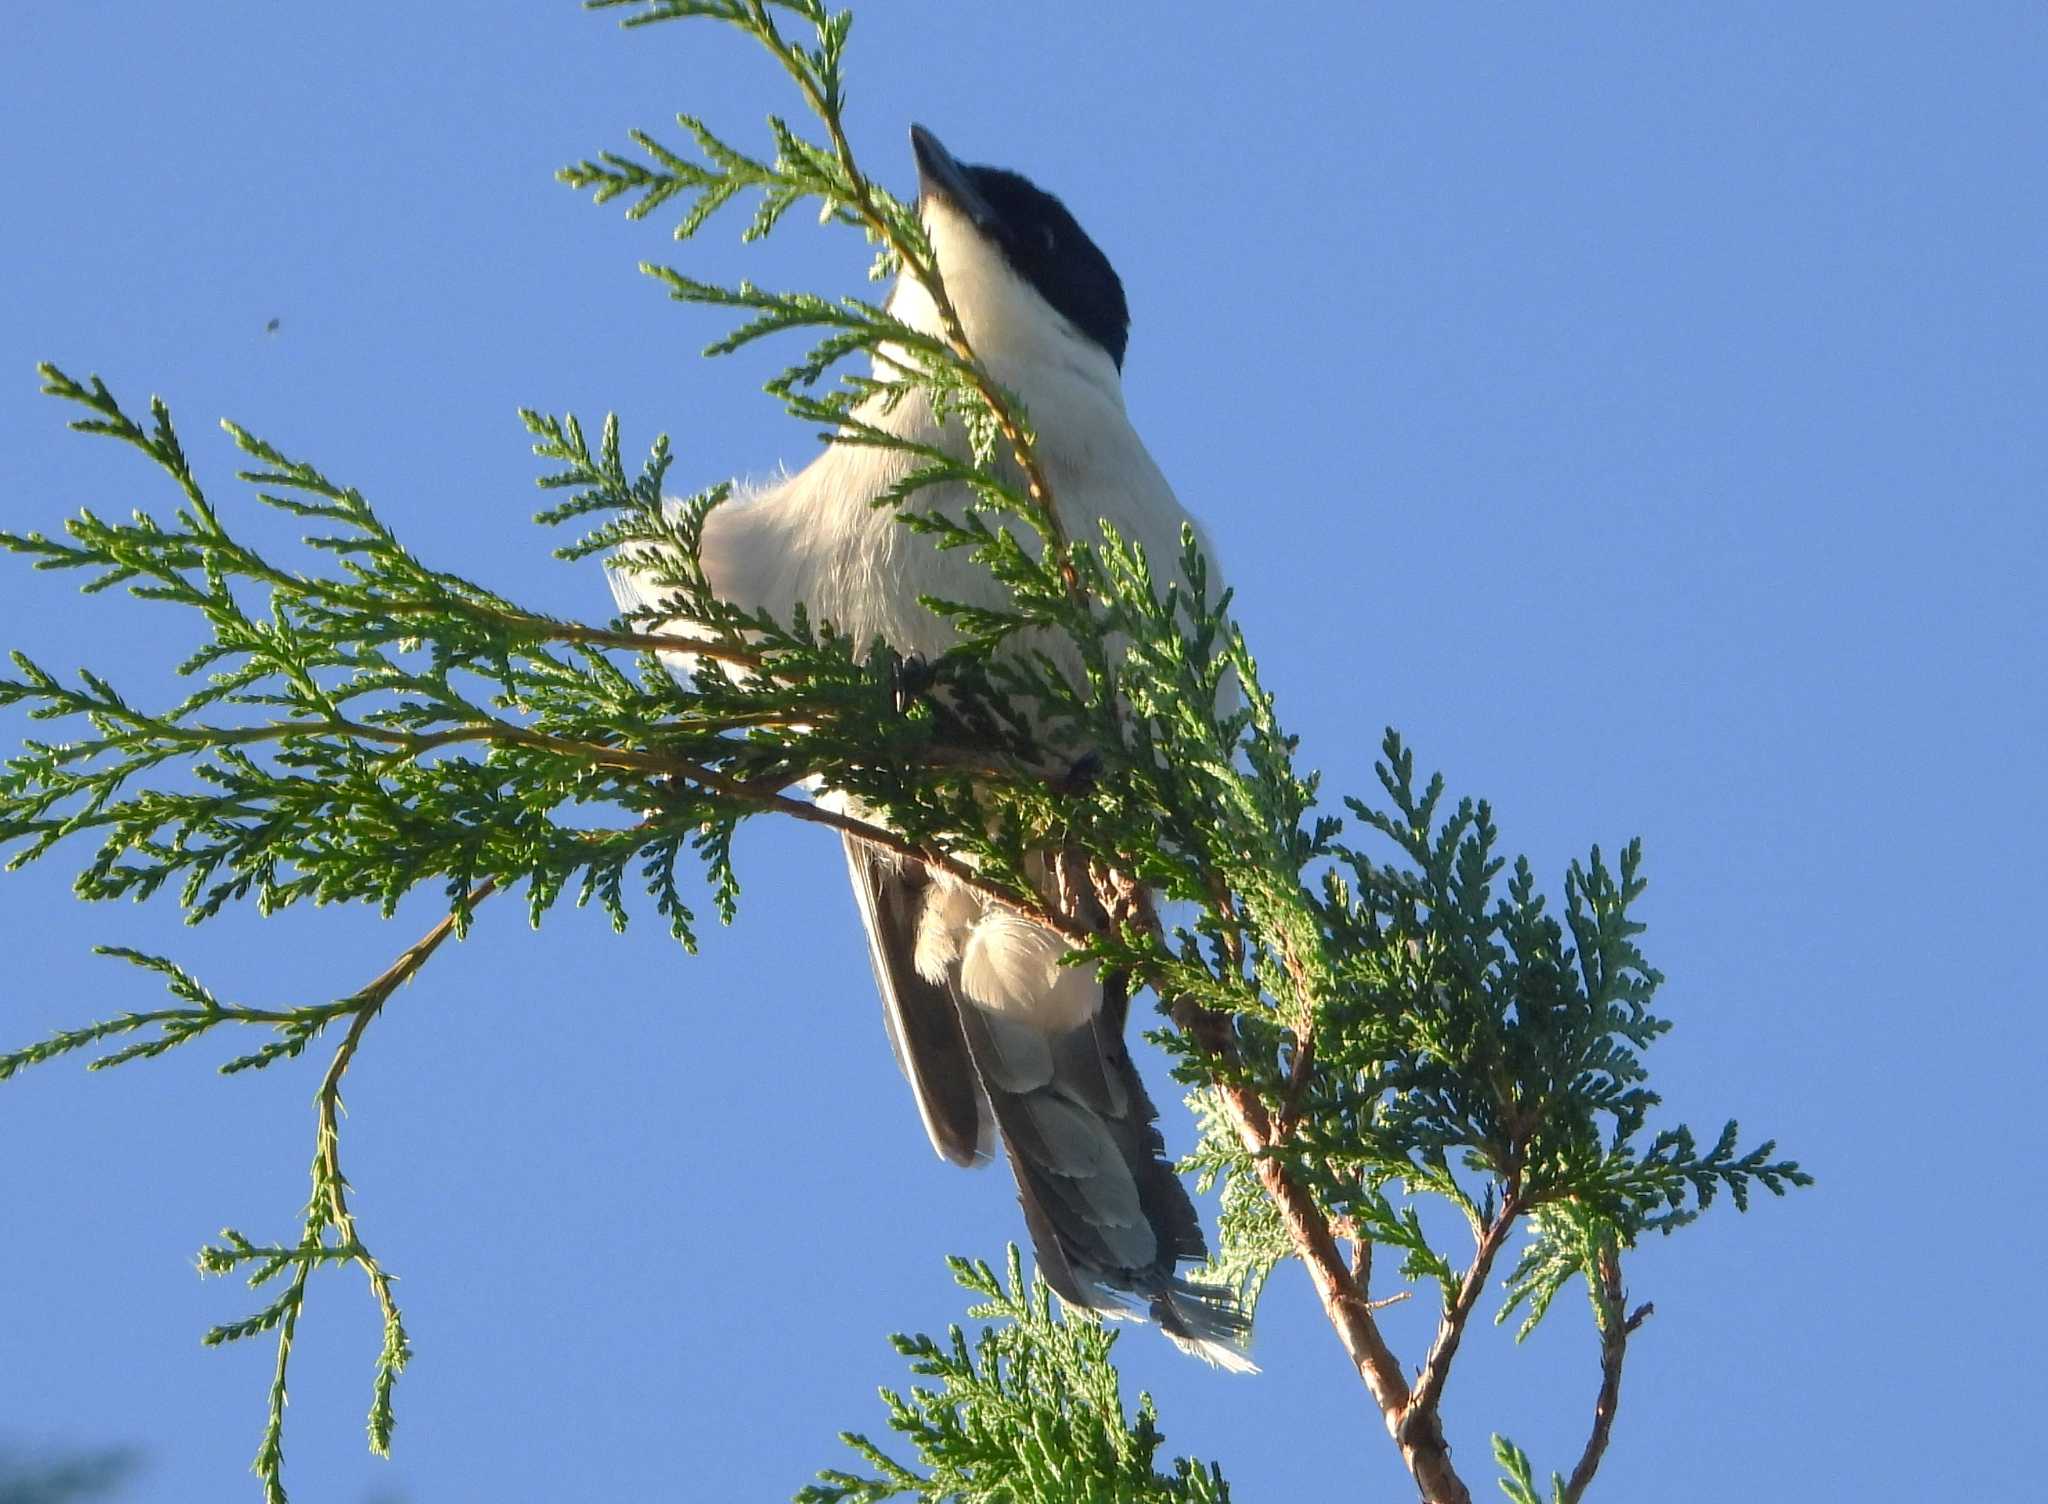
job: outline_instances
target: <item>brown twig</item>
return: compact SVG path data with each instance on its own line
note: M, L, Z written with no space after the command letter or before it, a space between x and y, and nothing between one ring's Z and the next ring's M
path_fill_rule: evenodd
M1483 1290L1500 1249L1521 1208L1512 1188L1481 1236L1473 1260L1449 1306L1445 1310L1396 1436L1406 1451L1412 1439L1433 1439L1436 1445L1443 1445L1438 1410L1446 1380L1471 1314Z
M1305 1027L1298 1033L1282 1103L1276 1119L1276 1133L1282 1139L1289 1137L1299 1119L1304 1095L1311 1079L1315 1055L1313 1031Z
M1577 1504L1597 1471L1606 1450L1619 1401L1623 1364L1629 1337L1654 1311L1654 1305L1647 1303L1625 1316L1625 1294L1621 1284L1618 1254L1604 1250L1598 1259L1599 1280L1596 1296L1601 1339L1601 1382L1596 1398L1592 1430L1564 1491L1565 1504Z
M348 1242L356 1241L352 1217L346 1205L345 1186L334 1147L337 1142L341 1084L370 1022L378 1015L390 996L419 970L457 928L463 917L498 890L497 879L487 879L467 893L456 912L451 912L356 995L363 1000L325 1073L316 1098L323 1160L328 1170L329 1203L334 1224Z
M1325 1312L1359 1375L1392 1429L1408 1401L1409 1389L1399 1363L1380 1334L1368 1301L1341 1253L1329 1221L1314 1199L1271 1153L1277 1139L1264 1102L1249 1087L1219 1082L1216 1088L1230 1120L1311 1279ZM1225 1020L1182 999L1170 1005L1176 1024L1212 1056L1229 1066L1238 1055ZM1132 879L1125 878L1126 893L1115 907L1157 937L1161 927L1149 892Z
M1328 1219L1314 1199L1271 1153L1276 1139L1267 1109L1254 1090L1223 1083L1217 1087L1240 1142L1253 1159L1255 1174L1280 1215L1297 1255L1302 1258L1327 1316L1392 1432L1408 1404L1411 1392L1398 1362L1373 1321L1374 1303L1367 1299L1338 1247ZM1222 1020L1189 1004L1174 1006L1175 1021L1211 1054L1227 1062L1235 1058L1235 1047Z
M400 1316L392 1290L392 1279L362 1244L347 1198L347 1182L340 1165L338 1118L342 1109L340 1087L366 1029L396 989L411 978L458 927L463 917L497 890L496 879L487 879L468 892L457 911L448 914L359 993L363 1001L328 1067L316 1097L318 1181L327 1199L327 1217L368 1278L382 1313L387 1333L400 1330Z
M1226 1020L1184 1000L1170 1005L1175 1023L1225 1068L1216 1087L1231 1123L1309 1276L1325 1314L1396 1442L1426 1504L1470 1504L1470 1493L1456 1472L1432 1405L1426 1413L1413 1411L1411 1387L1375 1320L1374 1312L1390 1302L1369 1300L1359 1276L1370 1271L1370 1242L1360 1237L1355 1243L1356 1268L1344 1259L1329 1217L1273 1153L1279 1138L1265 1104L1254 1090L1230 1081L1238 1054ZM1147 891L1127 878L1131 891L1123 909L1157 936L1160 924ZM1483 1268L1467 1278L1472 1290L1466 1313L1487 1275ZM1451 1353L1442 1354L1439 1367L1447 1371Z

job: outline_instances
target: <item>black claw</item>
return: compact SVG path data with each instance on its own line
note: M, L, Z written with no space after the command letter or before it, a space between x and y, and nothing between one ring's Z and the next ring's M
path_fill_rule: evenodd
M936 676L931 665L922 653L913 653L907 656L895 655L890 676L894 708L899 715L907 713L911 704L931 686Z
M1056 785L1062 793L1075 794L1083 793L1092 786L1103 771L1104 763L1099 751L1091 750L1073 762Z

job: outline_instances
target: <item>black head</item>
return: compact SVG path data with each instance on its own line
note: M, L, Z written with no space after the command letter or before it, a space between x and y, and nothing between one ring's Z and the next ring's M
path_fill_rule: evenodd
M1128 339L1129 314L1122 284L1111 263L1057 197L1043 191L1020 174L998 168L958 163L929 130L913 125L911 137L919 171L921 197L942 199L971 221L1001 251L1010 267L1083 334L1103 348L1121 370Z

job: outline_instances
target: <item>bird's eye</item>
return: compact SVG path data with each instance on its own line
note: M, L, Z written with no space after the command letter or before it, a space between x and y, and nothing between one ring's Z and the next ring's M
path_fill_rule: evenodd
M1054 230L1049 226L1041 226L1041 234L1044 250L1049 253L1057 249L1057 237Z

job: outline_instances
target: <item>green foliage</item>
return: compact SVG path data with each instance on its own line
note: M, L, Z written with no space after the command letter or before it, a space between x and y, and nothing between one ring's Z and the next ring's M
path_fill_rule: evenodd
M171 994L188 1001L192 1006L126 1013L73 1030L64 1030L23 1049L0 1055L0 1082L21 1069L125 1035L155 1029L154 1034L90 1061L87 1069L96 1070L156 1057L225 1023L270 1027L280 1036L253 1052L232 1058L219 1068L224 1075L264 1067L279 1059L294 1058L335 1019L361 1011L360 994L333 1002L279 1010L220 1004L214 995L173 961L120 947L102 946L96 952L166 976Z
M987 1262L949 1259L957 1283L981 1300L967 1310L970 1317L1000 1324L983 1328L971 1344L956 1324L943 1342L924 1335L892 1338L919 1378L938 1382L901 1393L883 1390L890 1426L917 1450L917 1466L897 1462L863 1434L841 1434L872 1474L828 1470L796 1496L799 1504L865 1504L905 1497L941 1504L1226 1504L1230 1494L1218 1468L1178 1457L1171 1476L1154 1471L1154 1458L1163 1441L1150 1395L1140 1395L1135 1419L1127 1418L1111 1353L1118 1337L1089 1313L1058 1309L1042 1279L1024 1280L1018 1249L1010 1246L1006 1278L999 1280Z
M1196 1278L1204 1283L1235 1289L1246 1312L1254 1312L1271 1272L1296 1251L1277 1210L1258 1181L1255 1160L1238 1139L1234 1127L1212 1089L1191 1090L1186 1099L1197 1123L1198 1145L1180 1164L1181 1172L1194 1174L1197 1192L1207 1194L1220 1188L1216 1251Z
M1296 901L1304 918L1278 947L1261 936L1261 948L1317 980L1306 1026L1317 1059L1287 1103L1299 1118L1286 1157L1335 1213L1406 1253L1405 1276L1434 1278L1449 1306L1462 1278L1428 1242L1412 1212L1389 1201L1386 1187L1442 1196L1481 1234L1507 1206L1533 1219L1539 1236L1511 1281L1510 1309L1529 1303L1533 1326L1562 1280L1591 1269L1594 1251L1684 1224L1725 1188L1742 1207L1753 1184L1777 1193L1811 1180L1792 1162L1772 1159L1772 1142L1738 1155L1732 1122L1705 1156L1686 1127L1666 1128L1641 1144L1657 1094L1648 1087L1643 1052L1670 1026L1647 1007L1660 978L1641 956L1629 907L1643 892L1639 842L1628 845L1612 870L1597 849L1566 872L1564 923L1549 914L1526 861L1517 860L1502 894L1493 815L1485 802L1462 801L1447 814L1441 776L1418 789L1412 753L1389 731L1378 771L1389 808L1346 800L1359 822L1395 846L1396 862L1333 840L1337 827L1320 823L1308 849L1335 859L1320 868L1320 893L1303 888ZM1293 1039L1241 1028L1247 1058L1268 1055L1273 1078L1291 1070Z
M1539 1493L1531 1461L1525 1452L1506 1437L1497 1434L1492 1437L1494 1460L1505 1475L1496 1481L1502 1492L1515 1504L1568 1504L1564 1477L1554 1472L1550 1476L1550 1490L1548 1496Z
M283 1500L283 1417L293 1332L314 1270L353 1264L378 1297L385 1332L369 1410L372 1447L389 1448L394 1384L411 1351L389 1277L358 1235L339 1158L340 1086L364 1032L388 999L495 890L521 888L536 924L569 892L625 929L639 894L684 945L696 944L698 885L725 922L736 913L735 831L763 813L831 823L949 868L960 881L1073 937L1084 955L1153 989L1175 1026L1157 1033L1193 1094L1201 1140L1186 1165L1223 1205L1214 1276L1255 1299L1277 1263L1354 1243L1358 1305L1373 1248L1398 1249L1402 1279L1439 1291L1445 1329L1411 1395L1380 1401L1412 1433L1426 1434L1462 1326L1516 1223L1533 1233L1506 1284L1526 1335L1573 1277L1587 1280L1606 1362L1621 1361L1620 1258L1644 1233L1678 1229L1725 1191L1735 1204L1809 1182L1770 1142L1742 1151L1732 1122L1705 1152L1684 1126L1652 1126L1646 1052L1669 1026L1649 1009L1660 978L1639 950L1640 845L1570 866L1559 918L1524 861L1506 862L1486 803L1455 803L1388 731L1377 803L1344 800L1364 846L1328 813L1192 534L1168 561L1060 508L1037 463L1030 421L969 349L916 216L859 170L841 122L849 17L810 0L603 0L636 25L698 18L740 30L777 60L824 132L820 142L771 117L772 154L747 154L687 115L695 157L634 133L646 161L606 152L563 170L561 179L640 218L674 205L686 240L736 200L757 199L744 239L770 234L799 202L863 234L881 271L921 280L944 327L920 331L866 300L715 286L669 268L647 268L678 299L738 318L710 354L791 333L813 341L768 389L830 441L897 450L903 479L878 499L928 546L962 550L1003 587L999 605L930 601L957 631L957 647L920 667L797 611L785 622L716 597L698 555L726 486L667 502L668 439L632 468L609 417L594 444L575 417L524 413L552 503L538 520L586 529L555 552L631 571L652 601L602 626L556 619L412 555L361 494L229 423L258 501L307 523L306 558L280 560L246 542L212 501L161 401L140 421L103 384L44 367L45 391L83 411L72 427L133 446L176 487L171 514L74 518L62 539L0 532L0 545L99 592L119 586L199 629L181 699L150 705L89 670L67 679L17 654L0 702L75 731L71 741L28 741L0 772L0 844L15 867L84 842L80 898L173 896L194 923L238 904L367 903L386 913L423 884L445 897L449 917L371 983L336 999L275 1009L226 1004L172 961L113 946L107 952L164 977L176 1006L117 1015L0 1056L0 1075L107 1044L94 1068L155 1057L230 1024L270 1034L222 1070L268 1068L346 1026L318 1092L310 1195L296 1240L258 1241L228 1229L199 1263L278 1294L208 1342L274 1335L279 1351L257 1467L271 1501ZM979 1263L954 1265L992 1326L975 1340L898 1339L926 1386L886 1398L915 1468L850 1435L871 1476L828 1472L804 1499L1225 1499L1214 1468L1152 1469L1160 1441L1148 1400L1126 1418L1105 1330L1026 1287L1013 1249L1006 1284ZM1094 879L1160 892L1188 916L1167 931L1139 904L1109 933L1088 932L1033 882L1033 853L1075 853ZM1458 1209L1476 1239L1469 1264L1432 1245L1419 1210L1432 1197ZM910 442L876 420L908 400L949 420L943 444ZM786 793L807 778L852 795L888 825L863 824ZM1510 1497L1537 1504L1527 1456L1497 1440ZM1284 1213L1268 1190L1277 1175L1307 1198Z

